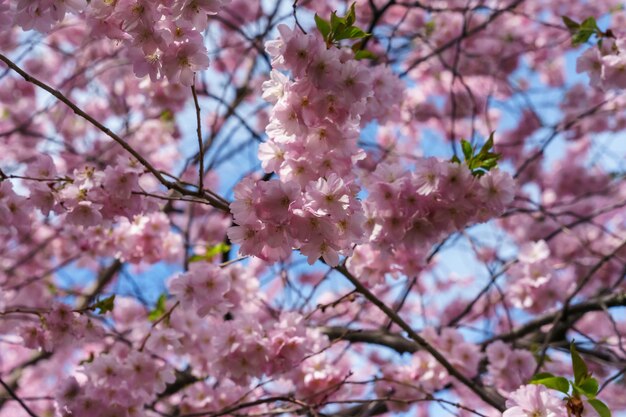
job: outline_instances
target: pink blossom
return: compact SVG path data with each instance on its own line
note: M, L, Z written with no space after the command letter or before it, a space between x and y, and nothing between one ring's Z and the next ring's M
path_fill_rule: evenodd
M194 73L208 68L209 62L206 49L203 45L191 42L178 45L167 50L162 58L163 66L163 70L170 82L175 83L179 82L186 86L191 86L193 83Z
M31 164L29 164L28 168L25 173L27 176L40 179L53 179L57 175L57 171L53 160L50 155L44 154L39 154Z
M172 9L175 15L182 19L192 22L198 30L203 30L207 27L208 17L207 15L216 15L224 5L230 2L230 0L175 0Z
M361 63L354 61L349 61L341 64L340 82L339 82L343 92L346 94L348 99L351 100L357 101L367 96L370 91L371 82L372 82L370 74L367 68Z
M326 179L320 178L313 184L307 186L306 195L310 202L308 205L316 215L328 215L339 218L344 216L348 207L350 201L350 197L347 190L344 185L342 179L333 173Z
M99 225L102 221L102 216L99 210L103 207L102 206L88 201L80 201L66 216L66 220L70 223L78 226L82 226L86 227Z
M606 86L612 88L617 88L622 89L626 88L626 55L622 54L618 55L607 55L602 57L602 62L604 66L604 81Z
M513 393L510 396L506 403L507 409L503 414L503 417L533 417L537 416L554 417L563 417L567 415L563 401L542 385L526 385L521 387Z
M515 189L514 183L510 175L507 174L498 170L491 170L480 178L478 192L477 196L487 207L497 212L503 210L513 200Z
M599 87L604 76L603 63L602 56L596 48L589 48L576 60L576 72L581 73L586 72L590 78L591 85Z

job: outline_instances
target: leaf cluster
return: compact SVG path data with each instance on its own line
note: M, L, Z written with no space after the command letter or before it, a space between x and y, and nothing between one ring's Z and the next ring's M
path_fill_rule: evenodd
M488 139L478 152L472 146L469 142L463 139L461 141L461 146L465 161L465 163L474 176L479 177L483 175L487 172L497 167L497 161L501 158L501 154L495 153L493 149L494 143L493 137L495 132L492 132ZM451 160L452 162L461 163L461 161L456 155Z
M362 40L372 35L354 25L356 18L355 3L352 3L345 16L338 16L336 11L331 12L330 21L323 18L316 14L314 17L317 28L322 35L328 47L334 45L338 45L341 40ZM372 59L377 57L369 50L362 49L362 43L358 42L352 48L355 53L355 59Z
M566 16L562 16L562 20L572 35L572 45L577 46L586 43L594 34L600 39L604 36L609 36L608 33L604 33L598 26L594 17L589 17L579 23Z
M114 307L114 303L116 295L111 295L111 296L101 299L97 301L93 304L87 308L87 309L95 312L100 315L107 314L105 313L113 311Z
M539 384L551 389L561 392L567 395L568 404L581 404L580 400L583 396L587 398L587 402L593 407L600 417L611 417L611 413L608 407L601 401L596 398L599 389L599 385L597 379L593 378L586 364L576 349L573 342L570 346L570 351L574 376L574 380L569 380L561 376L556 376L550 373L546 372L539 373L533 376L530 382L533 384Z
M166 313L166 303L167 299L166 294L161 294L157 300L155 308L151 311L150 312L148 316L148 319L153 322L157 320L161 317Z

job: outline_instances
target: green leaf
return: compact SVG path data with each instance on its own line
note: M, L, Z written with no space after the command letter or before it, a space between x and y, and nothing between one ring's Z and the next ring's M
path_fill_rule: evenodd
M430 37L434 32L436 27L434 21L430 21L425 23L425 33L426 37Z
M218 244L207 249L206 254L207 257L211 259L217 255L228 252L231 248L230 245L226 244L222 242Z
M579 26L575 32L572 37L572 43L574 46L579 45L588 41L593 34L600 31L597 25L597 23L593 17L589 17L582 22Z
M366 50L359 50L355 52L355 58L356 60L369 59L376 59L377 57L373 52Z
M543 379L550 378L556 376L551 373L547 372L536 373L531 379L530 382L532 382Z
M487 153L493 148L494 144L494 135L495 131L491 131L490 135L485 143L482 147L479 153L480 154L485 154ZM497 154L492 154L495 155Z
M314 17L316 25L319 31L322 35L325 41L329 40L328 39L328 35L329 35L331 31L331 27L330 22L322 18L316 14L315 15Z
M471 157L473 158L469 160L468 166L470 170L474 170L482 168L482 161L477 157Z
M596 393L597 394L599 387L598 381L594 378L588 378L582 382L578 387L582 393L586 396L591 399L595 398Z
M165 294L161 294L158 299L156 303L155 309L150 312L148 318L151 321L155 321L159 319L166 311L166 301L167 299Z
M165 122L169 122L173 120L174 119L174 115L173 112L168 109L166 109L161 112L160 117L161 121Z
M461 141L461 145L464 156L467 162L472 160L473 153L473 150L471 144L467 141L463 139Z
M570 385L567 379L563 377L553 376L540 379L535 379L530 382L533 384L543 385L548 388L556 390L566 394L569 392Z
M566 16L562 16L562 18L563 22L568 29L572 32L574 32L578 30L580 26L580 24L570 18Z
M593 32L589 31L581 30L575 34L572 38L572 45L577 46L587 42L593 34Z
M588 401L591 406L593 407L600 417L611 417L611 412L609 408L601 401L597 399L592 399Z
M362 39L371 35L359 28L354 26L349 26L351 27L346 27L342 29L335 31L334 40L353 39Z
M204 261L206 260L206 256L204 255L192 255L188 260L189 263Z
M571 355L573 368L575 379L575 384L579 385L587 378L588 374L588 369L584 361L581 357L576 350L574 343L571 343L570 348Z
M464 140L461 140L461 145L466 164L474 176L480 177L492 169L497 167L497 163L501 156L501 155L492 151L494 144L494 132L491 132L488 138L478 153L474 154L475 150L472 148L470 143Z
M599 30L597 23L594 17L589 17L583 21L580 25L581 30L582 29L591 30L596 31L594 30Z
M355 23L356 19L356 14L355 10L356 2L353 2L350 7L345 17L345 21L347 26L351 26Z
M204 261L211 262L215 256L228 252L231 248L230 246L222 242L214 246L206 248L205 254L199 254L191 256L188 260L189 263Z
M497 165L498 158L492 158L490 159L483 160L480 167L488 171L498 166Z
M114 302L116 295L112 295L100 300L93 304L89 309L95 311L96 309L100 310L95 313L102 315L108 312L111 312L114 308Z
M331 29L334 33L341 25L341 29L342 28L346 26L346 22L344 18L337 16L336 11L332 11L330 20L331 28Z
M461 162L459 158L455 155L451 158L450 162L456 163L460 164Z

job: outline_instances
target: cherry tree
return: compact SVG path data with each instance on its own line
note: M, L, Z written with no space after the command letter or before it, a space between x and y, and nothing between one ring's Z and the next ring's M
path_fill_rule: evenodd
M352 417L381 415L547 417L619 415L626 411L626 148L621 135L626 126L626 12L620 1L476 0L327 0L0 0L0 417L202 417L304 415L312 417Z

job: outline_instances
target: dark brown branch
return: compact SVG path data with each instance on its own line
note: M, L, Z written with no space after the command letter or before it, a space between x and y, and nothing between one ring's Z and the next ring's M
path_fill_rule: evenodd
M202 135L201 126L201 110L196 92L195 85L191 85L191 89L196 112L197 133L198 145L199 149L198 152L199 156L198 160L199 164L199 183L198 188L203 191L204 185L204 151Z
M196 192L188 190L178 184L165 179L159 170L158 170L123 139L90 115L85 112L59 91L50 86L29 74L4 55L0 53L0 61L2 61L11 69L23 77L26 81L31 83L48 92L71 109L79 116L83 118L99 130L108 136L121 146L146 168L160 183L169 189L172 189L184 195L200 195L208 200L214 207L229 213L229 208L227 202L206 193L201 189Z
M428 343L425 339L420 336L396 313L370 291L342 265L335 268L340 272L356 287L357 291L363 295L404 331L422 348L432 355L446 370L449 374L463 384L472 391L480 398L487 403L500 411L504 411L504 399L499 396L491 395L475 382L466 377L447 360L444 355Z
M0 377L0 383L11 397L18 402L23 409L32 417L40 417L32 411L13 390L9 385L7 385Z
M420 345L414 341L408 339L400 334L382 330L351 329L338 326L325 326L318 329L332 340L344 340L355 343L369 343L388 347L400 353L413 353L420 350ZM603 310L603 308L626 306L626 294L619 293L600 297L573 305L568 310L571 321L568 328L584 314L590 312ZM557 314L553 312L546 314L519 327L511 332L497 335L482 342L480 346L484 347L497 340L508 342L530 336L539 331L544 325L552 323ZM533 336L533 340L537 337Z

